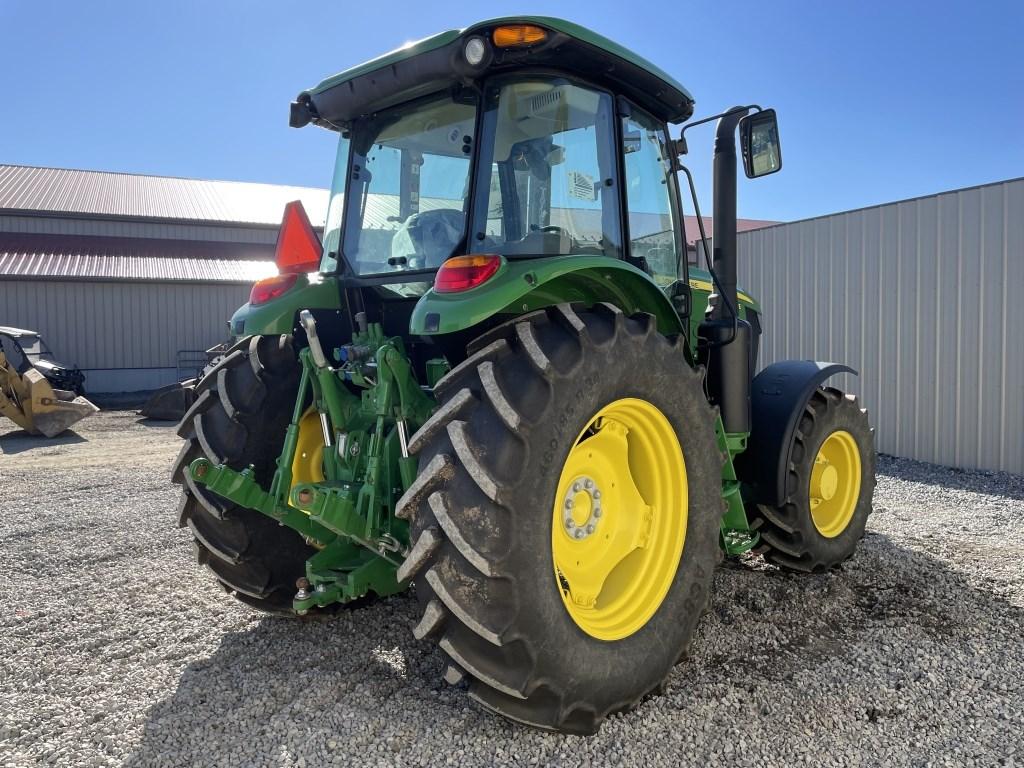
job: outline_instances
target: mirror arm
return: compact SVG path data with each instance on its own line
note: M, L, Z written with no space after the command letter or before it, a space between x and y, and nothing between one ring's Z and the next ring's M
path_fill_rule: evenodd
M680 143L684 150L680 153L685 155L686 151L685 131L690 128L722 118L726 116L741 113L746 114L752 110L759 112L763 111L762 106L755 104L745 106L732 108L724 112L685 124L681 129L679 139L676 145L678 147Z
M685 166L680 164L679 168L687 177L696 216L698 227L701 237L701 243L706 265L719 296L723 297L723 301L733 317L737 316L735 308L724 295L724 291L714 268L712 259L708 249L706 233L700 209L695 186L691 171Z

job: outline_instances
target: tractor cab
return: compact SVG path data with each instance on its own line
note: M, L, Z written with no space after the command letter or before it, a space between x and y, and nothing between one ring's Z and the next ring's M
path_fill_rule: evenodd
M324 241L323 272L389 281L397 295L420 295L427 290L437 269L452 256L480 256L467 263L581 255L626 259L668 287L678 279L683 237L667 122L681 120L692 112L692 99L682 87L648 63L587 30L553 19L487 21L460 33L444 33L333 78L300 95L293 107L292 124L310 121L341 132ZM386 93L378 83L385 69L393 81ZM606 66L609 55L617 58L615 67Z
M497 322L534 304L545 279L584 297L609 292L622 294L632 310L655 303L662 331L686 333L695 349L697 316L687 280L681 197L676 173L679 148L668 128L692 115L693 98L682 85L651 63L602 36L565 21L545 17L486 21L464 30L441 33L334 76L300 94L290 109L293 127L312 123L340 133L322 247L307 219L286 216L281 240L287 243L291 222L306 235L302 256L277 258L283 274L254 289L254 299L231 322L239 336L253 308L308 284L309 278L296 281L288 272L318 272L359 293L345 297L381 317L389 332L438 337ZM288 300L271 309L294 321L296 311ZM650 296L652 283L660 289L661 297ZM466 312L466 299L479 306ZM262 308L257 326L266 327Z
M478 255L508 259L583 255L628 258L643 269L651 255L657 274L668 283L675 279L681 235L665 125L636 106L617 120L614 96L590 85L560 76L535 74L506 77L482 87L480 92L443 93L389 109L353 123L348 136L341 139L322 269L332 272L340 264L355 276L399 278L403 283L431 274L453 255Z

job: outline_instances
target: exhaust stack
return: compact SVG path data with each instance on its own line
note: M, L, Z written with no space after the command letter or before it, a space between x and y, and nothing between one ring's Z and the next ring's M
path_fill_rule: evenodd
M698 358L707 370L707 388L711 402L719 407L726 432L745 433L750 431L751 419L750 390L751 383L750 354L752 329L749 323L739 317L737 294L737 179L736 128L749 109L738 107L721 117L717 125L713 161L713 263L722 295L713 295L708 315L698 328Z

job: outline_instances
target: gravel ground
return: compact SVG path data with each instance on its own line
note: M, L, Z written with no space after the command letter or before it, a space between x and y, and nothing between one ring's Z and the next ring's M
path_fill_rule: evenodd
M666 694L609 721L595 738L563 737L517 727L478 710L461 691L439 682L442 660L431 644L415 642L409 629L416 612L413 598L404 596L314 623L265 618L226 597L192 561L189 537L173 525L177 495L166 475L180 443L169 426L142 423L130 412L104 412L80 424L78 433L48 442L28 437L0 418L0 554L0 765L447 765L1024 765L1024 574L1014 531L1024 515L1024 477L963 471L883 457L870 530L858 554L840 571L820 576L791 576L748 557L718 569L712 611L701 624L691 657L672 674Z

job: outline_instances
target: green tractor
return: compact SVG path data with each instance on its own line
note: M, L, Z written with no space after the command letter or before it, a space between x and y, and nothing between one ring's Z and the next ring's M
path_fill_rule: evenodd
M327 79L291 104L291 126L314 124L340 135L323 242L298 203L287 206L276 252L280 275L260 282L230 321L235 344L195 386L195 402L178 429L186 442L172 475L183 488L179 519L194 535L199 559L238 600L272 613L305 617L369 596L390 596L413 586L423 611L412 633L438 643L448 665L443 676L493 712L535 727L585 735L660 688L688 646L709 600L713 572L720 557L753 551L786 570L820 573L850 557L863 533L874 489L874 436L856 399L824 383L845 365L804 361L773 363L755 376L760 307L736 288L736 135L747 177L767 175L782 167L775 113L753 106L715 115L713 250L704 273L687 267L679 177L686 145L667 128L690 119L695 101L682 85L653 64L588 29L554 18L493 19L425 39Z

